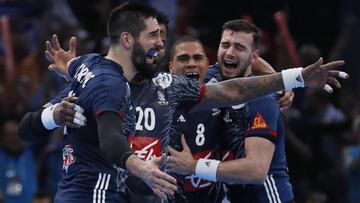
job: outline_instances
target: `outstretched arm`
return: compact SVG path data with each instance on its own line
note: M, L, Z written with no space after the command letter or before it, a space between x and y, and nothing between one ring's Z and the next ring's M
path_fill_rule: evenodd
M327 91L331 93L332 91L331 87L327 83L331 84L339 88L342 87L336 77L347 78L347 74L343 72L335 70L344 64L344 61L336 61L325 64L323 64L323 60L321 57L317 62L308 66L300 71L300 69L294 69L283 71L284 72L269 75L246 78L238 78L229 80L214 84L206 84L206 90L203 99L192 109L197 110L211 109L217 107L221 107L230 106L245 102L258 97L277 91L285 89L291 89L297 87L324 88Z

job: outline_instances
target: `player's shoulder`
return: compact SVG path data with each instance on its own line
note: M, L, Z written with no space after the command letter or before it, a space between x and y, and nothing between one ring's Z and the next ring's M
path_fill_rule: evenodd
M189 82L193 81L192 80L186 77L170 73L166 72L161 72L156 75L156 76L152 78L152 82L157 86L161 87L161 88L165 89L171 86L182 84Z
M278 97L276 93L270 93L270 94L262 96L251 101L248 104L250 108L254 108L254 105L257 109L259 107L263 107L268 109L275 108L279 108L278 103Z
M165 72L161 72L156 75L156 76L152 78L152 83L164 89L170 87L173 82L174 76L173 74Z
M215 64L210 66L209 66L207 74L204 82L207 83L214 83L218 82L216 78L217 78L217 77L220 73L220 69L218 63Z

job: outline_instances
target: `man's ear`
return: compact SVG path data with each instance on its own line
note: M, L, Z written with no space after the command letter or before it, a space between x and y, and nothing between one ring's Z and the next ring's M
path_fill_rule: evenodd
M168 64L170 74L171 73L173 72L172 68L173 69L172 65L172 61L170 60Z
M126 32L122 32L120 36L120 43L126 48L131 48L133 46L134 42L134 38L130 33Z
M251 64L255 62L259 57L260 56L260 52L259 49L257 49L254 51L253 52L251 55Z

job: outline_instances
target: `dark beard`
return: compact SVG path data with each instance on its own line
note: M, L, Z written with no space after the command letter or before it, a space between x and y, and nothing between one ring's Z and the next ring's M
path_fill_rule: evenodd
M133 49L132 57L132 61L139 74L147 78L152 78L156 72L157 68L157 65L147 63L145 60L146 54L142 46L137 42L135 42Z

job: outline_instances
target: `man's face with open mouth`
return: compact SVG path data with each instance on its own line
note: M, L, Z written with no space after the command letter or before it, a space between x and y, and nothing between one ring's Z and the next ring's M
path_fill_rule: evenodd
M182 42L175 47L173 57L170 63L170 68L171 72L176 74L183 75L189 78L196 80L200 83L202 83L206 75L208 67L208 59L205 54L204 50L202 46L199 42Z
M253 41L253 33L237 32L229 30L225 30L222 35L221 41L219 46L218 55L218 62L220 67L221 73L224 78L229 79L241 76L244 76L245 70L249 66L251 62L251 58L253 51L252 45Z

